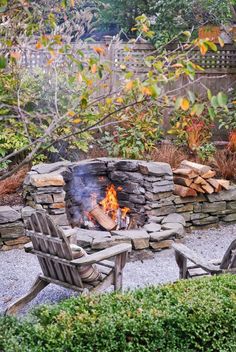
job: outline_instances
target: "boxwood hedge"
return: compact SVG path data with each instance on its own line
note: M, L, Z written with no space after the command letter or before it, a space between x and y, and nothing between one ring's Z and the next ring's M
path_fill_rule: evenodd
M163 286L141 289L123 294L119 293L75 297L52 306L41 306L24 319L5 317L0 317L0 351L9 352L51 352L147 352L195 352L199 351L210 352L236 352L236 277L230 274L193 280L180 281L176 283Z

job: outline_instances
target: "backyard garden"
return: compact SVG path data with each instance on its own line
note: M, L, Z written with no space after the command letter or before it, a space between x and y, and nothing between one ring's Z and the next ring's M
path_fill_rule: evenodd
M168 1L78 0L0 0L0 335L0 352L87 351L141 351L232 352L236 350L236 195L236 0L174 0Z

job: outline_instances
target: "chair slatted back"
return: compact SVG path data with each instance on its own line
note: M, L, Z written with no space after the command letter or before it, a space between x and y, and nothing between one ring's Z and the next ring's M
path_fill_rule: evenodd
M68 240L62 231L45 212L37 211L32 214L29 220L29 228L27 233L31 238L34 250L33 252L37 255L40 265L44 275L49 278L82 288L83 288L83 285L77 269L69 262L72 260L72 252Z
M222 269L231 269L236 268L236 238L230 245L226 251L222 260L220 267Z

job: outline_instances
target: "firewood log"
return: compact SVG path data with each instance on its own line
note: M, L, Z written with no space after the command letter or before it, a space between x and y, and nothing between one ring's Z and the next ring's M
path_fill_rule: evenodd
M205 193L210 194L214 193L214 188L208 183L204 185L201 185L201 186L205 191Z
M190 189L191 188L198 192L199 193L203 193L204 195L205 192L201 187L200 185L193 183L190 185Z
M221 179L217 179L217 180L220 184L222 187L223 188L226 190L229 190L230 186L230 182L227 180Z
M197 177L198 175L195 171L190 169L179 168L174 170L173 169L173 174L180 176L186 176L191 179Z
M217 193L220 192L222 190L222 186L221 185L218 181L217 179L209 178L207 181L214 187L216 193L217 191Z
M179 195L181 197L188 197L197 196L197 192L195 190L188 187L183 186L175 184L174 190L174 194Z
M215 171L211 170L209 170L209 171L202 175L201 177L205 179L207 179L215 177L216 173Z
M184 186L188 186L186 187L190 186L193 181L193 179L189 179L188 177L181 176L183 177L178 176L174 176L174 180L173 178L175 184L183 185Z
M108 231L112 230L116 228L116 224L103 210L99 205L96 205L89 213L91 214L102 227Z
M202 175L206 173L212 169L209 166L196 163L188 161L189 160L185 160L181 162L180 167L183 168L191 169L198 173L200 175Z
M194 183L198 185L206 185L207 184L206 180L205 180L200 176L198 176L195 180L194 178Z

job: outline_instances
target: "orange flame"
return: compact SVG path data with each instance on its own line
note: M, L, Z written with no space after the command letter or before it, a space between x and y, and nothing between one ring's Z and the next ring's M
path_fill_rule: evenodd
M106 194L105 198L100 202L100 205L102 205L104 212L109 215L112 219L112 220L116 221L117 219L117 211L120 207L118 202L117 193L117 192L114 185L112 184L107 187ZM121 212L123 220L126 216L126 215L130 210L131 209L124 207L126 208L121 208ZM123 188L119 188L118 186L118 190L120 190Z

